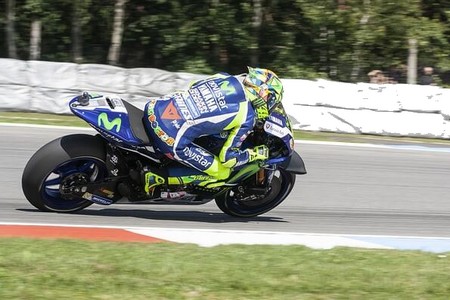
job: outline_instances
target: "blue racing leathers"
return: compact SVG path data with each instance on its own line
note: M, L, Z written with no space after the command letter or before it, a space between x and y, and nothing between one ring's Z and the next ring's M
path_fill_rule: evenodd
M177 160L189 166L205 173L219 180L226 179L234 166L245 164L250 159L249 151L241 151L240 146L247 136L253 129L255 121L255 113L250 101L247 100L241 77L219 74L212 77L194 83L187 91L174 93L160 99L152 99L145 106L145 123L148 132L159 149L169 157ZM228 132L228 136L218 157L193 142L198 137L223 133L224 131Z

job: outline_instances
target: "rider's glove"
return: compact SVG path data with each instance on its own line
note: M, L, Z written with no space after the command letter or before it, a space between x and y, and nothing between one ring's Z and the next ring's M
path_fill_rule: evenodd
M252 149L254 150L249 149L247 150L249 154L249 162L253 162L254 161L259 160L263 161L268 159L269 155L269 150L267 146L265 145L261 145L254 148Z

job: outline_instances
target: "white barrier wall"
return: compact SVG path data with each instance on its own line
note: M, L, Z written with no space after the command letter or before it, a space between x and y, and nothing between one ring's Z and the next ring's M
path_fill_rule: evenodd
M401 84L385 84L381 85L364 83L357 84L318 80L282 79L285 89L284 104L295 128L304 130L399 136L450 138L450 90L437 87ZM157 69L145 68L126 69L107 65L62 63L38 61L23 61L11 59L0 59L0 111L23 111L46 112L61 114L69 114L68 101L85 90L106 94L117 94L142 109L149 97L157 97L178 90L185 89L191 81L206 77L204 75L169 72Z
M310 81L304 80L284 79L285 93L285 106L292 117L295 128L314 131L325 131L364 134L376 134L394 136L405 136L443 138L450 138L450 89L445 89L434 86L427 86L400 84L384 84L380 85L364 83L351 84L324 80Z
M62 114L71 114L67 104L69 100L84 91L88 91L106 94L116 94L142 108L149 97L157 97L187 87L190 81L206 77L202 75L169 72L157 69L144 68L126 69L108 65L63 63L38 61L23 61L11 59L0 59L0 106L0 110L46 112Z

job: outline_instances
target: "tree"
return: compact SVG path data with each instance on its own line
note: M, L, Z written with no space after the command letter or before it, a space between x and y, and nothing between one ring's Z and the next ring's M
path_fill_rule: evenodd
M245 71L247 65L263 67L275 70L280 76L295 78L328 78L333 80L355 82L368 80L366 73L373 69L387 70L406 65L408 56L408 41L412 38L417 40L417 67L433 66L439 75L448 74L443 79L444 83L450 83L450 0L253 0L249 1L227 0L132 0L97 1L89 0L0 0L0 6L7 8L0 12L0 28L5 34L0 36L0 57L24 57L54 61L67 61L120 64L126 67L152 67L166 70L208 74L220 71L236 74Z
M263 24L263 10L261 0L252 0L254 15L253 14L252 24L252 35L255 39L255 43L252 43L251 50L251 54L250 61L252 66L257 66L259 63L259 43L261 28Z
M83 42L81 33L82 27L82 9L79 1L74 1L72 8L73 12L72 13L72 53L73 61L76 63L81 63L83 59L82 42Z
M108 63L113 65L117 65L120 57L121 46L122 42L122 38L124 25L125 5L128 0L116 0L115 6L114 21L111 43L108 55Z
M39 60L41 55L41 49L42 17L42 0L27 0L26 5L26 10L29 12L28 15L31 20L30 36L29 57L30 60Z
M33 20L32 20L30 36L30 60L38 60L40 59L41 51L41 46L40 48L41 42L41 33L42 23L40 19L35 19Z
M8 57L18 59L16 44L15 18L15 0L6 0L6 31L7 39Z

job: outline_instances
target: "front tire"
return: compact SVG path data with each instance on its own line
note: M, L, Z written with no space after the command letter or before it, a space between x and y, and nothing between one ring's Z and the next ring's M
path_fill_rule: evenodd
M105 160L106 156L105 143L100 137L82 134L74 134L55 139L42 147L30 158L24 170L22 177L22 187L24 195L31 204L42 211L62 212L66 213L78 211L91 205L93 202L82 198L63 194L62 185L79 184L85 182L95 182L103 179L108 175Z
M218 207L225 213L231 216L244 218L253 217L263 214L273 209L281 203L290 193L295 183L296 175L281 169L276 170L268 192L264 195L253 200L241 200L241 195L234 189L229 190L224 194L216 198L215 201Z

